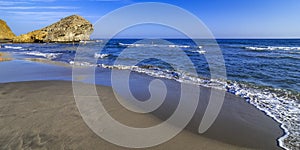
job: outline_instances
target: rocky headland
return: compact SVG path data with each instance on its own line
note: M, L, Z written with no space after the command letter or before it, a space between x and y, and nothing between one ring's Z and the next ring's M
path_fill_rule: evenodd
M9 27L6 22L0 19L0 42L7 42L12 41L12 39L16 37L15 35Z
M93 31L93 25L88 21L82 17L77 15L73 15L68 17L64 18L57 22L53 24L38 30L33 31L26 34L23 34L19 36L13 36L15 35L11 32L13 34L8 34L9 32L4 31L7 38L7 39L11 39L14 43L36 43L57 42L78 42L84 40L89 40L90 36ZM0 29L1 34L2 36L2 33Z

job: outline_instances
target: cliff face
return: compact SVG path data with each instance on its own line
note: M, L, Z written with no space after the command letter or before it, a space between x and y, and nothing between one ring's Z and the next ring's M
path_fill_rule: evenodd
M15 36L15 35L8 26L5 21L4 21L0 19L0 40L10 40L14 38Z
M13 42L20 43L24 43L43 42L71 42L75 41L75 42L83 40L88 40L90 39L90 35L93 31L93 25L82 17L77 15L73 15L68 17L67 17L60 20L60 21L53 24L44 28L30 32L26 34L23 34L13 39Z

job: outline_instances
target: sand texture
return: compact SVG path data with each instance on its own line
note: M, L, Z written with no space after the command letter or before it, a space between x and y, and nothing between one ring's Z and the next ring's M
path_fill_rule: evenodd
M92 132L84 122L76 106L73 95L72 87L72 83L67 81L32 81L28 82L4 83L0 84L0 149L15 150L30 150L41 149L66 150L70 149L87 150L99 149L103 150L120 149L125 149L125 148L114 145L102 139ZM195 132L196 127L201 117L205 105L200 105L193 119L186 129L174 138L163 144L147 149L152 149L157 150L162 149L181 150L185 149L188 150L192 149L196 150L203 149L207 150L224 149L278 149L276 138L284 134L277 123L255 108L237 97L227 94L226 99L220 114L215 123L205 134L200 135ZM101 93L101 99L109 113L116 119L122 123L133 126L140 127L145 127L154 125L159 123L167 117L169 112L163 108L168 105L168 101L159 109L150 114L143 115L134 113L127 110L117 103L110 87L100 86L96 86ZM204 104L208 96L209 89L202 89L201 100ZM166 97L169 99L176 99L176 92ZM140 88L135 92L139 92Z

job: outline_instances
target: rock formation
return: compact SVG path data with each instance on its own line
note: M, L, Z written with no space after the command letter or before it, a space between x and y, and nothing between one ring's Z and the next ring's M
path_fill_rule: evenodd
M68 17L67 17L60 20L60 21L53 24L44 28L30 32L26 34L23 34L13 39L13 42L18 43L26 43L53 42L77 42L83 40L88 40L90 39L90 35L93 31L93 25L82 17L77 15L73 15Z
M12 40L15 36L15 35L8 26L5 21L4 21L0 19L0 41Z

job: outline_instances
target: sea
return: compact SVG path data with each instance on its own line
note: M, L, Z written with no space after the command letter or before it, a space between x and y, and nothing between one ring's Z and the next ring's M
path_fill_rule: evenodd
M247 102L271 117L280 124L285 134L278 139L279 146L285 149L295 150L300 148L300 39L219 39L215 40L199 39L197 43L202 43L198 46L193 39L150 39L146 40L134 39L115 39L107 40L99 39L97 40L85 41L78 43L52 43L18 44L1 44L0 52L11 54L13 58L18 60L33 59L43 59L53 62L57 62L72 66L93 66L100 68L127 70L155 77L168 79L195 84L207 87L220 89L241 97ZM222 77L212 77L208 61L208 55L212 56L221 54L225 64L226 78ZM85 49L92 49L91 53L84 55L84 59L76 59L79 52ZM220 49L220 53L216 54L208 52L215 49ZM182 54L189 58L192 64L186 62ZM178 49L185 53L178 54ZM173 60L169 64L167 60ZM195 70L196 74L191 72ZM167 58L163 60L159 58Z

